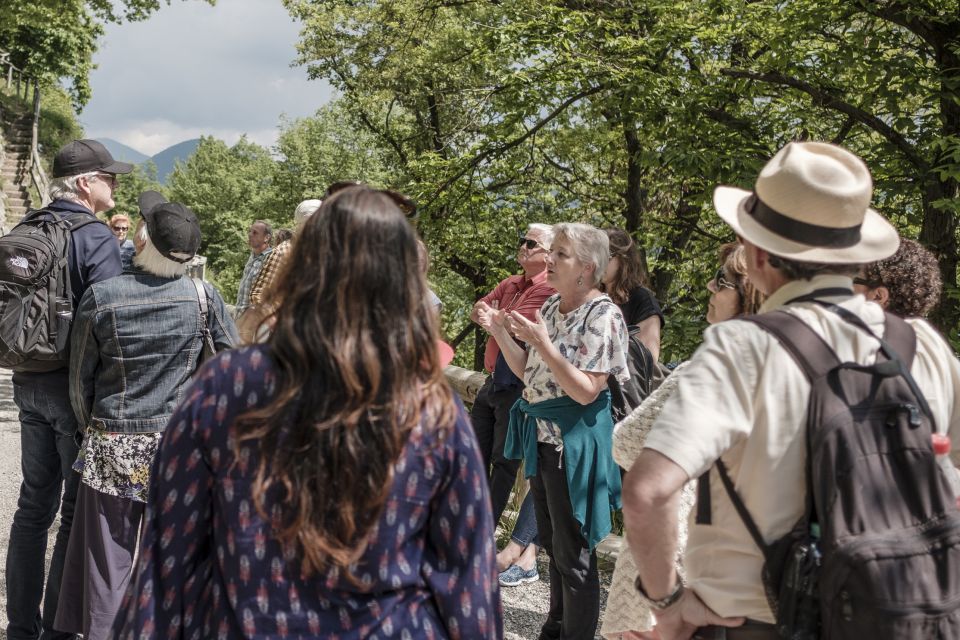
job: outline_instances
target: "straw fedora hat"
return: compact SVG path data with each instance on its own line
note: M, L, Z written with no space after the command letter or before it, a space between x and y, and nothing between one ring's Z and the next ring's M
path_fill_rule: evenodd
M751 243L775 255L795 260L816 263L852 264L873 262L893 255L899 246L899 234L883 216L869 208L872 192L872 180L868 169L860 158L839 146L817 142L792 142L782 148L761 170L753 192L726 186L716 187L713 199L717 213L737 234Z

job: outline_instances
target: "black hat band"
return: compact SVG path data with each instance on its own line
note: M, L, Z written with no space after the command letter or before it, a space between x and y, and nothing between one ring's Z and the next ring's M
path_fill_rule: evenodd
M754 192L747 200L744 205L745 211L762 226L768 230L787 239L806 245L828 248L847 248L857 245L861 239L861 224L844 228L829 227L807 223L788 217L765 204Z

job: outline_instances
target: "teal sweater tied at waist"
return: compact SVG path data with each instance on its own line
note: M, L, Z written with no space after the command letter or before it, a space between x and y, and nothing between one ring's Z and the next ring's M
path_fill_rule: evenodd
M529 478L537 473L537 418L549 420L559 426L563 442L561 457L565 472L574 515L580 524L582 534L592 550L612 529L610 510L621 508L621 473L612 456L612 440L613 424L609 391L604 389L593 403L582 405L567 396L531 403L522 398L512 406L504 453L506 459L524 459L524 475Z

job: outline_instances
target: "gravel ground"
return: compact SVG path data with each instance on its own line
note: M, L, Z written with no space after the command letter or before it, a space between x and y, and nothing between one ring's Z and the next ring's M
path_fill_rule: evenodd
M6 586L5 563L9 533L20 485L20 450L18 412L13 402L11 377L8 371L0 370L0 605L0 640L6 640ZM506 640L536 640L541 626L547 614L549 602L549 589L546 557L542 552L538 560L541 581L517 587L502 589L505 633ZM610 577L610 570L601 571L601 612L605 604ZM52 536L48 548L48 562L53 543ZM57 524L50 530L55 531Z

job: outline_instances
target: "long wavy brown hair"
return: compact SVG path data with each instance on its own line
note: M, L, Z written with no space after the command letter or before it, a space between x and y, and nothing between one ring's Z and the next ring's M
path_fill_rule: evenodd
M393 481L393 468L415 428L449 430L455 421L455 404L439 363L436 321L418 263L417 234L396 205L386 196L365 187L354 187L333 195L309 218L296 238L286 267L279 277L279 302L274 329L267 343L277 371L275 394L268 405L240 416L233 427L237 451L242 442L252 441L260 453L252 490L257 509L265 518L264 497L280 501L283 517L273 533L283 544L296 543L302 553L301 571L305 576L334 566L345 569L363 554L367 536L379 519Z
M627 302L632 291L640 286L648 287L648 282L643 268L641 255L635 242L629 233L621 229L615 228L609 228L604 230L608 237L611 257L619 258L619 269L611 284L603 287L612 300L619 305Z

